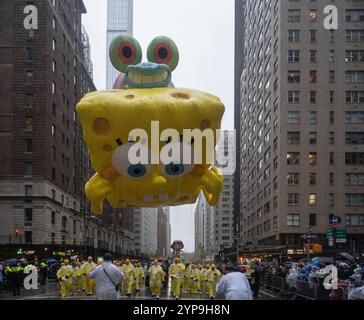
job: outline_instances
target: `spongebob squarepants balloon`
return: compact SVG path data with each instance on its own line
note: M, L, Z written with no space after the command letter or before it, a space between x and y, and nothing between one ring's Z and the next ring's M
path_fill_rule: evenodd
M115 38L110 45L110 59L115 68L121 72L115 82L114 90L99 91L87 94L77 105L77 112L81 121L84 138L89 150L92 165L96 173L86 184L85 189L87 197L91 203L91 209L94 214L102 214L104 199L114 208L171 206L195 203L202 190L210 206L218 203L224 180L221 171L206 160L210 153L214 153L224 110L224 106L218 97L202 92L188 89L174 88L171 79L172 71L177 67L179 59L178 49L173 41L166 37L157 37L150 44L147 52L148 62L141 63L142 51L138 42L132 36L122 35ZM151 157L160 152L169 144L180 145L191 149L191 154L201 153L202 162L185 163L182 157L166 163L149 161ZM199 151L195 151L193 138L186 142L183 136L186 129L203 131L209 129L214 133L213 151L204 147ZM139 153L148 154L147 162L130 161L130 150L138 144ZM157 136L167 129L174 129L178 134L178 139L172 136ZM134 129L142 129L146 136L131 136Z

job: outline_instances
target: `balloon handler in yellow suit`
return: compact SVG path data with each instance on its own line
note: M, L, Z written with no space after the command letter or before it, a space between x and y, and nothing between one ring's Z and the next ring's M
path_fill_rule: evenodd
M73 278L74 290L77 292L82 293L83 279L83 274L81 268L81 263L79 262L78 261L73 271Z
M72 282L73 284L73 267L69 264L69 260L65 259L63 264L59 270L58 270L56 275L60 285L61 294L62 298L66 298L68 295L68 293L73 293Z
M198 292L198 288L200 280L201 275L199 269L196 268L196 265L193 264L191 267L190 275L191 283L191 293L193 294L197 294Z
M216 269L216 265L214 264L212 264L210 268L207 272L206 274L206 278L208 283L208 294L211 300L214 300L216 296L216 286L221 277L222 276L220 271Z
M140 291L142 282L143 278L144 280L145 275L143 267L142 267L140 262L138 263L137 264L134 272L135 278L135 286L137 291Z
M174 258L174 263L170 266L169 271L169 276L171 279L171 290L174 297L178 300L180 298L182 279L185 270L185 266L181 263L179 258Z
M190 289L190 276L191 264L188 262L187 261L185 265L186 267L183 276L182 286L183 290L183 292L187 293Z
M130 259L126 259L125 262L125 264L121 267L121 271L124 275L123 286L123 290L125 294L126 291L126 295L129 296L130 296L132 291L134 280L134 266L131 264Z
M153 297L156 297L156 299L159 299L161 292L162 282L163 282L165 278L165 274L162 268L158 263L158 260L153 260L153 265L149 268L148 272L150 276L150 286L151 292Z
M96 268L96 264L93 261L93 259L90 255L88 258L88 261L83 264L81 268L84 278L84 282L83 286L86 293L86 295L93 295L95 292L95 281L89 277L89 274Z

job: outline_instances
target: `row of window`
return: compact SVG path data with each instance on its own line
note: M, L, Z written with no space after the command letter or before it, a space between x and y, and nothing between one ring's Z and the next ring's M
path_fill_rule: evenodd
M345 135L345 143L348 144L364 144L364 132L346 132ZM287 132L287 144L292 145L300 145L301 141L301 133L298 131L289 131L291 132ZM317 144L318 140L318 136L316 131L311 131L308 135L308 143L312 145L313 145ZM335 144L335 132L329 132L328 143L331 145Z
M364 30L362 29L348 29L346 30L345 31L345 38L347 42L352 43L360 42L364 42ZM288 30L288 42L293 43L295 43L300 42L301 38L301 30ZM315 42L318 40L317 31L316 29L311 29L308 34L308 38L310 42ZM334 43L335 39L335 32L334 30L330 30L329 35L329 41Z
M345 75L345 79L346 83L363 83L364 81L364 71L362 70L356 70L354 71L346 71ZM287 79L288 83L292 84L295 83L301 83L301 71L295 71L289 70L288 72ZM315 70L310 70L308 73L308 82L311 83L317 83L318 79L318 72ZM335 76L334 72L331 76L333 77L333 81Z
M348 22L360 22L364 21L364 10L362 9L346 9L345 14L345 21ZM301 22L301 9L288 9L288 22ZM307 15L309 23L310 22L317 22L318 14L318 13L317 9L309 9L308 15ZM290 1L293 2L299 2L297 1Z
M345 184L348 186L364 186L364 173L346 173L345 176ZM301 181L301 174L296 172L292 172L287 174L287 184L291 186L298 185L300 185ZM308 173L309 179L309 185L313 186L318 184L317 183L317 173L313 172L309 172L311 173ZM329 182L330 184L334 184L334 173L330 172L329 175Z

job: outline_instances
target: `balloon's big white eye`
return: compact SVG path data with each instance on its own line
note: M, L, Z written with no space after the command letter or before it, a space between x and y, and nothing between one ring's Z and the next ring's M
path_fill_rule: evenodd
M148 47L147 55L149 61L155 63L168 65L172 72L177 66L179 61L179 52L177 47L174 41L170 38L161 36L156 38L152 41Z
M140 45L136 39L128 35L120 35L112 40L109 50L110 59L113 65L117 70L124 73L128 65L136 65L140 63L142 58L142 51Z

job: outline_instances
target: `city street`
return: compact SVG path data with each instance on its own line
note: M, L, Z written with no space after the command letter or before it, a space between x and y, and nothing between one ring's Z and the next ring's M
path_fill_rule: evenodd
M8 291L0 291L0 300L96 300L96 296L90 296L82 295L78 293L65 299L61 298L58 284L54 283L51 283L45 286L40 286L38 290L34 291L22 290L20 296L13 297L12 292ZM144 287L140 293L135 293L132 297L123 296L119 299L124 300L152 300L153 298L151 295L149 288ZM265 292L260 292L258 300L278 300L280 299L269 293L264 291ZM207 299L202 299L202 295L195 295L184 293L181 300L209 300ZM170 294L170 290L163 290L160 300L175 300Z

